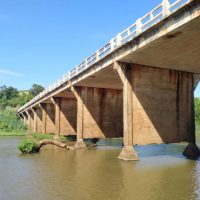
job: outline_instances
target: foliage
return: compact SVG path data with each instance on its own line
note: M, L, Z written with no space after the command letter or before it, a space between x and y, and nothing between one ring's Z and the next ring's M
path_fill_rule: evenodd
M38 145L33 139L29 138L26 138L19 144L18 149L23 153L34 153L38 152Z
M0 88L0 98L2 99L9 100L17 96L18 92L19 91L15 88L11 87L6 87L5 85L1 87Z
M27 135L27 131L16 131L12 132L14 131L10 132L0 131L0 137L3 136L26 136Z
M35 153L39 152L38 143L41 139L42 140L46 139L53 140L54 135L50 134L48 134L34 133L30 135L26 135L26 136L19 145L18 148L22 153ZM66 138L65 137L61 137L61 141L65 142L66 140Z
M199 128L200 124L200 98L196 98L194 99L195 107L195 118L196 124Z
M43 88L42 86L37 84L33 84L31 90L30 88L29 92L33 97L37 95L44 90L44 86Z
M16 109L11 107L7 107L6 109L0 111L0 132L13 132L11 131L20 132L24 132L26 131L26 127L20 120L17 116L16 113Z
M32 136L32 137L37 140L49 139L53 139L54 135L48 134L34 133L30 135Z
M35 84L34 83L32 87L30 90L20 91L13 87L1 86L0 89L0 135L6 132L8 132L10 136L12 132L14 136L15 135L19 132L21 134L25 132L27 128L26 127L16 115L17 109L26 103L33 98L33 97L36 93L41 91L43 88L42 86Z
M43 91L44 88L41 86L37 84L33 84L31 89L27 91L18 91L16 88L4 86L0 87L0 110L4 109L8 106L16 108L16 107L20 107L29 101L35 96L42 91Z

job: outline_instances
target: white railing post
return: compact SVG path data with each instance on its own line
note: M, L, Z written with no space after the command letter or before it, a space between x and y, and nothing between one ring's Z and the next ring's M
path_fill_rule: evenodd
M114 46L114 42L112 38L110 41L111 51L113 51L115 47Z
M165 17L169 15L170 13L170 5L169 0L164 0L162 1L163 13L164 18Z
M120 46L122 43L122 37L120 32L117 36L117 46Z
M86 57L85 61L85 65L84 69L86 69L88 66L88 62Z
M138 35L141 31L142 33L142 23L141 19L138 19L136 22L136 31Z
M96 51L96 60L97 62L100 58L99 57L99 51Z
M76 66L75 70L75 74L76 76L79 72L78 66Z

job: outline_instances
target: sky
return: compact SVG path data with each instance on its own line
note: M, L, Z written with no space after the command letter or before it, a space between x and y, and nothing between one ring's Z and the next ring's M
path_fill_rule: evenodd
M126 28L159 4L162 0L128 0L124 1L118 0L103 0L99 1L85 0L8 0L4 1L0 0L0 86L4 85L16 87L20 90L29 89L33 83L42 84L45 88L50 84L73 68L83 60L109 41L113 37ZM195 92L195 96L200 96L200 89L199 86Z

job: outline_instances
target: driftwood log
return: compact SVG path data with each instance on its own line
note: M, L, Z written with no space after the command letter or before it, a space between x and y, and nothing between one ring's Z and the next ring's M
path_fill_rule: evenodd
M42 146L49 144L55 145L62 148L68 148L67 145L59 141L55 140L44 139L44 140L39 141L38 146L38 152Z
M65 148L69 150L74 150L75 148L71 146L68 146L60 141L56 140L45 139L40 141L39 140L37 150L39 153L40 148L45 145L50 144L57 146L61 148ZM95 144L91 144L93 145L90 145L86 148L90 148L98 146Z

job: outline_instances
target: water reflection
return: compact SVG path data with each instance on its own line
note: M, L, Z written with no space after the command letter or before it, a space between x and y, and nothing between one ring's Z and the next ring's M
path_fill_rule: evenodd
M105 141L100 141L99 146L95 149L75 151L69 151L57 148L44 147L39 154L31 155L20 155L16 148L20 138L13 138L5 137L0 139L0 199L5 200L21 200L25 199L32 200L44 200L49 199L58 200L73 199L71 200L110 199L118 199L122 200L137 199L143 200L171 199L175 200L194 199L200 199L200 160L194 161L185 159L182 154L186 144L154 145L143 147L136 147L140 157L140 162L124 162L117 159L121 149L121 143L119 140Z

